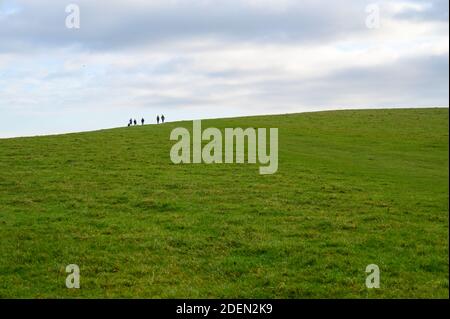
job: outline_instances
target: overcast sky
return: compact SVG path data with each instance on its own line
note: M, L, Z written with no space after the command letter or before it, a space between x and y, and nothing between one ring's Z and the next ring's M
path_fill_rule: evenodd
M124 126L130 117L155 122L156 114L163 114L170 120L300 112L330 109L359 108L449 106L449 33L448 0L421 1L305 0L0 0L0 137L70 132ZM80 29L66 27L66 6L72 3L80 7ZM379 28L375 25L376 11L371 4L377 4L379 9Z

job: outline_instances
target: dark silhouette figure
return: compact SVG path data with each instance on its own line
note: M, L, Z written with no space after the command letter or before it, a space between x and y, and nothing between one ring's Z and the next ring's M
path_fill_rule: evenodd
M135 118L134 121L134 125L137 125L137 122Z
M143 126L145 121L143 117L141 120L141 123Z
M157 124L159 124L160 118L158 114L157 119Z
M128 127L130 127L132 124L132 119L130 119L128 123Z
M165 120L165 119L164 115L161 115L161 120L163 124Z

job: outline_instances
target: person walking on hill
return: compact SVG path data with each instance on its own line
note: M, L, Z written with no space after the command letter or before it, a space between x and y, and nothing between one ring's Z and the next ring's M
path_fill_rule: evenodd
M164 115L161 115L161 120L163 124L165 120L165 119Z
M143 117L141 120L141 123L143 126L145 121Z
M157 124L159 124L160 118L158 114L157 117Z
M137 123L136 119L134 119L134 120L134 124L136 127Z

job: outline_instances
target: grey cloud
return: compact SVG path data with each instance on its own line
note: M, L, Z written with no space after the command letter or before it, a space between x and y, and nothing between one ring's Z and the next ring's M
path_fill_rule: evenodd
M367 32L365 25L366 14L365 7L371 1L365 0L355 0L350 3L346 0L333 1L332 5L326 0L310 0L294 2L285 10L272 10L248 5L245 1L184 1L155 8L150 2L130 2L125 5L120 1L95 1L79 0L81 15L81 28L77 30L65 28L65 2L45 0L34 1L10 0L10 4L15 2L20 9L17 13L0 18L0 52L28 51L36 48L47 49L77 45L89 50L118 50L138 46L157 46L173 41L210 38L220 39L225 42L240 42L320 43L346 37L357 32ZM432 6L424 12L406 11L397 16L402 19L423 19L448 20L448 1L442 0L425 1Z
M0 52L28 49L35 47L67 46L77 44L89 49L107 50L142 45L156 45L174 40L214 37L232 41L283 42L312 42L325 41L354 32L365 31L365 6L367 1L359 0L350 5L344 0L334 1L331 7L328 1L309 1L296 2L285 11L269 10L246 5L244 1L186 1L157 8L140 3L125 5L121 2L115 1L106 2L78 0L81 11L81 29L71 30L65 28L65 3L46 0L40 1L16 1L21 8L19 13L0 20Z
M195 83L179 83L173 86L173 90L190 88L189 95L182 97L175 97L168 95L153 93L143 94L133 99L137 104L145 106L159 106L176 107L189 105L206 106L210 105L223 106L234 101L235 105L248 105L247 111L252 108L269 109L273 110L290 108L295 109L307 107L319 109L338 107L362 108L379 107L444 106L448 106L449 64L447 55L414 57L379 66L370 66L344 69L328 75L304 79L297 79L287 76L274 80L269 80L272 74L262 70L256 72L261 80L242 81L232 84L221 82L222 76L240 79L255 75L255 71L243 71L235 70L212 76L208 73L197 79ZM134 84L142 88L151 86L151 78L148 82ZM156 88L169 88L161 85ZM240 89L243 94L236 94ZM133 83L129 88L135 87Z
M419 11L412 9L408 9L394 16L397 18L406 20L427 21L444 21L444 22L449 20L449 0L432 0L434 1L426 0L417 0L413 2L420 5L425 5L425 9L423 11Z
M262 82L257 85L260 89L259 99L267 101L276 105L293 105L297 103L304 106L319 107L389 107L436 106L448 106L449 102L448 90L449 82L449 63L447 55L407 59L394 63L379 66L345 69L328 76L305 80L269 81Z

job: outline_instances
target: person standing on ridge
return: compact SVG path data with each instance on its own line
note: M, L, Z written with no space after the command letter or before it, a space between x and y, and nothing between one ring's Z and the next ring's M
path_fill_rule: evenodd
M141 120L141 123L143 126L145 121L143 117Z
M137 123L136 119L134 119L134 120L134 124L136 127Z
M159 124L160 119L158 114L157 116L157 124Z
M165 119L164 115L161 115L161 120L163 124L165 120Z

